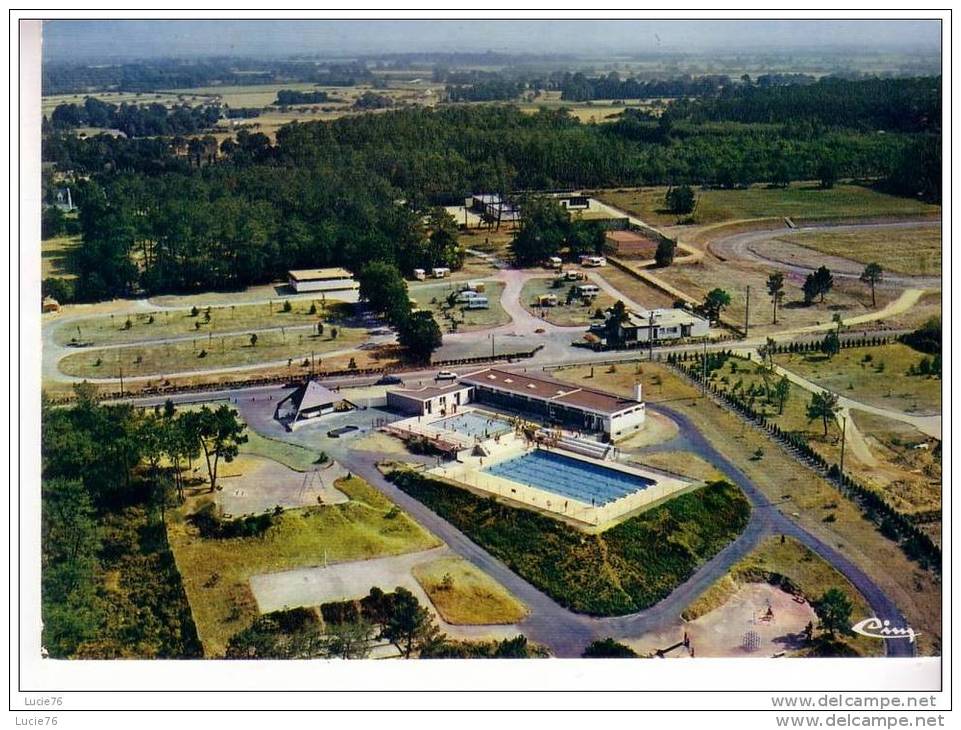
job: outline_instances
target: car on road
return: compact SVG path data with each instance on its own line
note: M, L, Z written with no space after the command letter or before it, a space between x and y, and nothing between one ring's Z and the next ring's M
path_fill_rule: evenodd
M385 374L378 379L375 384L378 385L403 385L403 380L398 376L389 374Z
M452 371L441 370L437 373L435 377L435 381L453 381L458 379L458 374Z

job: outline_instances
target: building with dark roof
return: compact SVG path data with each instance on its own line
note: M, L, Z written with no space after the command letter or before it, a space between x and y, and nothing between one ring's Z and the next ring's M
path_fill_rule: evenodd
M308 380L289 395L278 403L275 413L275 418L286 426L289 430L293 430L304 423L320 416L334 412L337 402L342 400L337 394L322 385L315 380Z
M489 368L461 377L460 385L471 386L470 401L529 414L547 423L573 429L601 433L607 440L615 441L632 434L642 426L645 420L645 408L640 384L635 386L634 398L625 398L602 390L574 385L540 374L517 373L495 368Z

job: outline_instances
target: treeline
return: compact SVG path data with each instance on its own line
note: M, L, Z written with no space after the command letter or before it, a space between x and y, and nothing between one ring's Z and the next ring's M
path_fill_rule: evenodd
M679 101L668 108L666 115L672 120L682 119L699 123L714 121L785 124L805 120L829 127L866 131L933 132L941 129L941 78L937 77L849 80L825 76L815 84L783 86L779 85L763 87L745 84L725 87L715 96Z
M447 85L446 90L449 100L453 102L506 101L515 100L526 88L525 83L506 79L491 79L489 80L480 80L469 85Z
M51 113L50 122L54 130L66 130L83 126L117 129L129 137L163 136L191 134L210 129L223 116L220 107L215 105L201 106L180 105L169 108L159 103L144 105L124 104L118 105L107 103L92 97L87 97L82 105L74 104L60 104Z
M400 255L409 240L423 240L423 217L432 206L453 203L474 192L680 184L732 187L756 183L828 178L882 179L891 188L918 195L925 180L940 181L939 139L935 134L879 134L824 128L802 120L793 125L650 120L634 114L613 125L583 125L560 110L527 115L512 106L460 106L437 109L409 109L282 126L274 142L264 134L241 131L211 152L179 156L172 141L157 138L125 140L102 135L88 139L50 132L44 139L43 159L79 180L71 187L79 204L83 241L76 255L84 298L160 291L243 286L280 277L289 268L340 265L356 270L372 259L410 268ZM940 188L929 190L935 200Z
M329 100L329 95L324 91L308 91L286 90L278 90L276 100L271 104L275 106L283 106L303 104L313 104L324 103Z
M160 468L160 418L147 418L128 405L99 406L92 397L92 388L85 384L77 387L78 405L68 408L42 407L41 578L42 645L52 658L200 658L201 648L174 560L166 539L164 517L167 506L176 498L168 474Z
M371 80L374 76L363 63L317 65L311 62L281 61L260 61L252 59L221 58L196 61L190 60L164 59L105 65L81 65L63 62L44 63L41 80L42 95L81 93L101 90L142 92L203 87L215 85L255 85L294 82L309 82L323 85L348 86Z
M644 99L712 95L733 82L728 75L705 75L696 77L684 76L671 79L651 80L644 80L633 78L622 79L616 71L605 76L589 77L582 73L566 74L556 83L562 93L561 100L574 101L588 101L598 99Z

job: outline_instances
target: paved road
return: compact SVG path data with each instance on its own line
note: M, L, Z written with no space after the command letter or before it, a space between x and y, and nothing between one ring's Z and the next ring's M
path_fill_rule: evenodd
M853 225L830 225L793 229L777 229L743 232L717 238L709 244L709 250L719 257L726 260L737 259L751 261L801 275L806 275L822 264L827 266L836 278L858 279L864 268L863 263L837 256L829 256L790 242L782 240L787 234L810 232L825 232L846 233L869 230L879 231L911 229L938 224L937 220L890 223L869 223ZM941 289L941 278L929 276L912 276L900 274L886 273L882 282L878 284L878 288L894 288L913 287L929 289Z

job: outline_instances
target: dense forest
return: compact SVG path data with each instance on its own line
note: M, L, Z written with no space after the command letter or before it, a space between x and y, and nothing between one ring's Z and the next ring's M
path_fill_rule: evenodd
M132 293L239 286L272 279L295 267L341 265L357 270L369 260L382 260L406 269L411 258L401 252L426 245L425 216L432 206L454 202L472 192L675 184L729 187L825 178L871 180L906 195L940 199L940 140L937 102L930 99L938 80L870 81L790 86L791 93L804 95L808 108L781 101L780 86L680 105L658 119L633 110L611 125L582 124L562 110L525 114L510 105L454 106L437 109L410 109L283 126L273 141L264 134L242 131L222 142L216 154L181 154L167 139L116 139L103 135L87 139L52 131L44 138L43 159L74 179L84 241L77 254L79 297L90 299ZM893 126L885 135L875 131L884 123ZM763 106L765 122L755 119Z
M130 406L99 406L94 400L87 384L77 386L78 404L70 408L42 407L42 588L43 646L52 657L100 658L198 658L202 653L173 556L167 543L164 521L168 507L176 501L168 475L158 468L165 430L162 418L140 413Z
M282 89L277 91L277 98L271 105L280 106L324 103L329 100L329 95L324 91L303 91Z
M188 104L178 105L169 108L159 102L147 105L125 104L116 105L88 96L82 105L69 103L61 104L54 108L50 117L50 123L55 130L67 130L84 126L119 130L129 137L166 136L192 134L210 129L221 118L222 112L218 105L192 106Z

